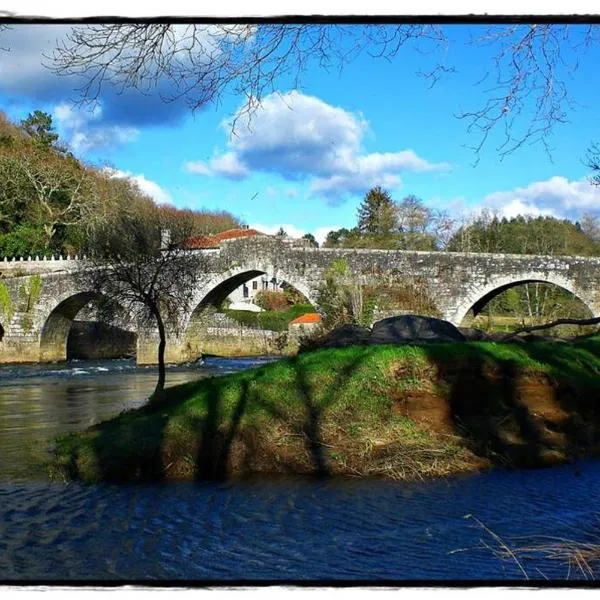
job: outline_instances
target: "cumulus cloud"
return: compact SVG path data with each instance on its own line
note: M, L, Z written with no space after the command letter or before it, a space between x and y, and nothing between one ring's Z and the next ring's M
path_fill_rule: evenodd
M159 204L172 204L173 200L170 194L163 189L160 185L153 181L148 179L142 174L134 174L130 172L109 168L108 167L104 169L111 177L128 179L134 182L138 186L140 190Z
M60 76L49 68L52 64L51 57L58 43L65 41L72 27L68 25L45 24L41 25L17 24L2 32L1 46L10 50L3 54L0 63L0 92L13 100L28 101L38 106L64 104L79 96L79 91L84 81L80 76ZM106 82L98 99L102 107L102 125L113 127L112 135L107 127L103 138L99 133L90 134L95 143L105 143L111 135L116 139L124 139L124 130L150 125L166 125L179 123L189 112L188 105L173 81L163 77L156 82L156 86L148 93L142 93L134 89L121 89ZM211 26L198 26L196 32L191 31L192 25L174 25L174 41L181 45L189 45L192 34L209 48L204 30L209 30ZM82 144L90 143L90 139L79 139Z
M127 143L136 139L140 133L137 128L118 125L108 125L102 124L102 107L98 104L91 110L77 109L68 104L63 103L56 106L53 113L58 129L75 152L87 152L94 149L108 148Z
M308 232L305 230L290 224L264 225L262 224L250 224L249 227L257 230L269 235L274 235L282 228L291 237L300 238ZM319 227L311 232L320 245L325 241L327 234L331 231L340 229L342 226L335 225L331 226Z
M206 175L220 175L225 177L239 179L253 172L275 172L288 180L310 179L310 190L337 202L347 193L361 193L373 185L396 187L401 183L400 172L421 172L447 170L450 166L445 163L432 163L420 157L411 149L385 153L364 153L362 143L369 125L363 116L328 104L318 98L293 91L285 94L271 94L264 99L260 108L250 117L241 108L236 115L235 135L230 136L227 152L215 155L208 163L187 163L186 170ZM228 131L232 123L222 122L222 127Z
M495 192L484 197L480 206L498 210L503 216L511 217L521 214L527 214L535 216L546 215L564 218L576 219L586 212L593 212L600 213L600 187L591 185L590 181L586 178L572 180L559 176L554 176L547 180L534 182L525 187L519 187L509 191Z

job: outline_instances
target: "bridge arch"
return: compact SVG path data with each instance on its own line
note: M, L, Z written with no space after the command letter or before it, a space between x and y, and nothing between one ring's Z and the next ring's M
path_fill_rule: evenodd
M318 307L315 291L310 287L306 281L298 277L290 276L279 269L274 269L271 265L250 264L230 269L210 279L197 289L190 304L191 310L184 320L182 330L187 333L192 321L209 305L217 305L238 287L256 277L265 274L270 277L275 275L293 287L306 297L313 306Z
M472 287L461 301L458 306L446 319L459 327L464 319L472 309L476 315L492 299L503 292L513 287L528 283L545 283L557 286L569 292L584 304L593 317L600 316L594 306L593 299L576 287L571 280L561 275L553 273L528 273L518 277L514 276L492 278L483 285Z
M82 291L78 292L68 291L57 298L53 306L45 318L41 329L39 347L39 361L46 362L63 361L67 359L67 348L70 331L76 316L89 303L102 297L100 293L93 291Z

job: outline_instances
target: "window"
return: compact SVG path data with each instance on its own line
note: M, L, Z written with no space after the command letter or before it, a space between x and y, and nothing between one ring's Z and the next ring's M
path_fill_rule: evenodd
M243 286L243 296L244 298L248 298L249 296L249 290L247 285L245 283Z
M257 281L253 281L253 282L252 286L253 290L257 290L258 288L258 283Z

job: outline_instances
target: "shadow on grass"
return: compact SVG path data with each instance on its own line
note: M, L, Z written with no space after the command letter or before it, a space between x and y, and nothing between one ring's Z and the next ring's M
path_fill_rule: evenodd
M460 361L443 360L439 347L432 346L423 348L429 358L438 365L448 386L447 401L453 428L464 439L464 443L474 454L487 459L493 464L520 467L546 466L584 455L600 442L600 373L590 372L590 366L600 363L600 347L597 342L583 343L574 344L568 348L559 342L512 344L498 344L496 348L514 349L521 359L506 357L485 345L465 346ZM527 367L524 360L533 366L533 360L546 366L546 372Z
M278 458L277 473L294 473L296 468L319 477L329 477L334 473L322 432L326 412L350 387L367 378L373 387L381 383L368 369L356 376L366 360L386 356L411 361L411 356L398 347L381 351L381 347L367 346L332 355L303 354L282 362L283 377L280 381L270 367L262 367L229 379L212 378L167 390L166 401L123 414L118 419L92 428L80 448L89 454L71 452L71 462L63 465L72 477L85 470L95 472L95 480L119 480L158 481L178 476L168 469L185 454L195 480L223 480L233 475L249 475L274 458L266 455L274 448L254 416L259 413L302 442ZM418 347L438 374L436 384L444 384L432 396L419 381L410 394L414 396L413 409L417 412L426 392L435 409L427 413L431 430L453 431L468 450L493 464L520 467L544 466L567 460L600 448L600 344L597 339L579 342L567 348L559 343L496 344L434 343ZM198 404L192 412L182 407L191 399ZM178 439L178 422L184 432ZM285 397L277 396L278 384ZM270 395L260 393L270 386Z

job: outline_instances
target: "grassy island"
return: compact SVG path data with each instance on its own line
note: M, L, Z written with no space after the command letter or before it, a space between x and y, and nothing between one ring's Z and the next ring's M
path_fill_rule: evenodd
M528 467L557 464L600 451L600 336L575 341L511 343L475 342L393 346L360 346L317 350L232 375L201 380L167 389L163 399L99 424L81 433L60 437L51 469L52 477L93 481L141 481L218 479L255 476L304 475L409 479L435 477L490 468L495 465Z

